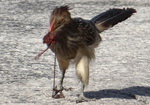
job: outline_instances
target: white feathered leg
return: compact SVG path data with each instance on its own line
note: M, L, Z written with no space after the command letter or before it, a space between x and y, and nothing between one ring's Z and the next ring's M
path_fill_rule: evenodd
M84 93L84 88L88 85L89 81L89 58L86 56L82 56L79 60L76 65L76 72L78 77L82 83L81 91L79 97L80 98L76 101L80 101L78 102L85 100Z

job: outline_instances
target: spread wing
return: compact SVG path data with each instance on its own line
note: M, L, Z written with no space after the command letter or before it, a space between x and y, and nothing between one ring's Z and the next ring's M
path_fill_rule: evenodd
M126 8L122 9L115 8L111 9L110 9L105 12L102 13L98 15L91 19L91 20L95 25L100 32L101 32L111 27L112 27L120 22L124 21L125 20L131 16L132 14L136 12L136 10L132 8L128 8L124 9Z

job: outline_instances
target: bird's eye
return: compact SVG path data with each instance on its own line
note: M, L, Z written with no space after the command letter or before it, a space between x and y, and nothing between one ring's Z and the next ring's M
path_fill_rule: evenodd
M63 17L60 21L59 20L57 24L60 25L64 22L64 18Z

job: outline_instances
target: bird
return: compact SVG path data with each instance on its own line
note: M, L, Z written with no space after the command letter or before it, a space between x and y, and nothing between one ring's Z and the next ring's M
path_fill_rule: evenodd
M102 37L101 39L100 33L127 19L137 11L133 8L124 8L122 9L118 8L114 8L106 10L106 11L99 14L88 20L84 19L80 17L74 18L73 19L70 12L70 8L67 4L62 6L56 7L52 12L50 16L50 25L48 33L43 37L43 43L47 45L47 49L51 49L52 52L55 53L56 59L57 59L61 75L61 77L58 83L54 89L55 93L53 96L53 98L59 97L62 98L64 97L62 91L63 93L63 83L65 76L66 71L68 68L72 60L74 61L75 68L76 70L76 74L79 79L81 82L81 89L78 96L77 102L87 101L87 99L84 94L85 90L85 87L87 87L89 82L89 65L91 60L96 58L95 57L95 49L102 41ZM57 96L59 92L63 95L61 96Z

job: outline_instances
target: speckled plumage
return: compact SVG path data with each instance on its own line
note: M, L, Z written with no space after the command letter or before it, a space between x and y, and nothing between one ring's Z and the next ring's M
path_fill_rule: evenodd
M89 61L95 57L94 52L95 47L97 47L101 41L102 40L99 34L101 32L115 25L120 22L125 20L129 17L135 12L136 12L135 9L130 8L124 9L111 9L103 13L98 15L90 20L85 20L81 18L71 18L71 15L69 11L69 7L67 6L62 6L54 9L51 15L50 28L50 30L46 36L44 36L43 42L47 44L48 46L56 55L62 75L59 83L54 90L57 91L62 91L63 89L63 81L65 74L67 68L68 68L70 60L74 60L75 61L76 69L76 73L78 77L82 83L81 92L80 96L79 101L85 100L84 94L83 94L85 86L87 86L89 81ZM56 94L52 95L55 97L56 96L57 98L57 92L55 92Z

